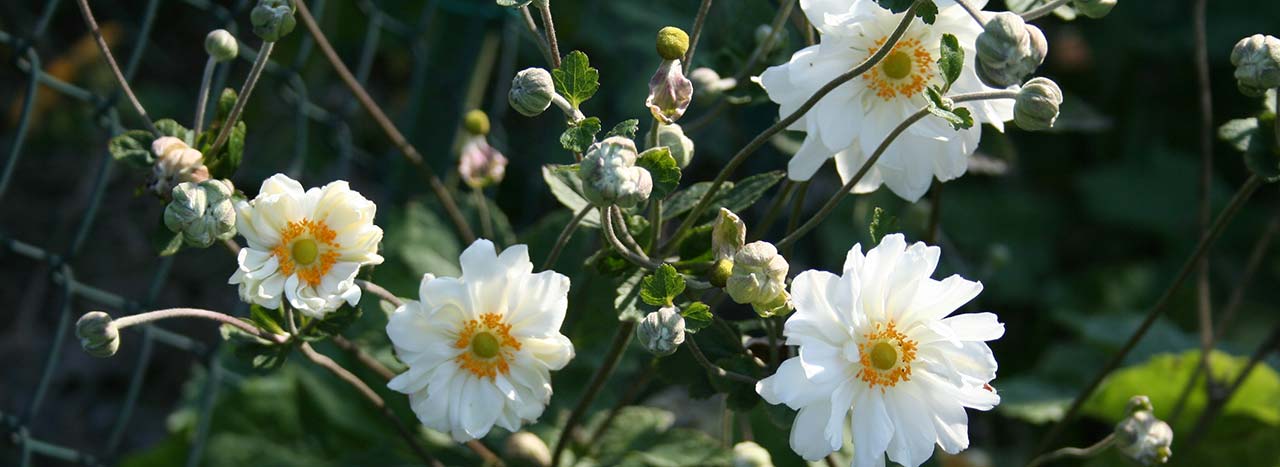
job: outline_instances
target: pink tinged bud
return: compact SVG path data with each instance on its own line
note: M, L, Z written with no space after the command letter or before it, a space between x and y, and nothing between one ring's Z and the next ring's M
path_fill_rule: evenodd
M463 181L473 188L483 188L490 185L500 183L505 175L505 170L508 160L496 149L489 145L483 136L472 136L464 145L461 151L458 171Z
M155 140L152 145L152 150L156 157L150 189L158 195L167 199L171 194L171 190L180 183L186 182L199 183L209 179L209 173L207 168L203 163L203 155L197 150L192 148L179 138L171 137L162 137Z
M693 93L693 86L691 81L683 75L680 59L674 60L664 60L651 79L649 85L650 92L646 100L646 105L656 119L666 124L675 123L686 111L691 101Z

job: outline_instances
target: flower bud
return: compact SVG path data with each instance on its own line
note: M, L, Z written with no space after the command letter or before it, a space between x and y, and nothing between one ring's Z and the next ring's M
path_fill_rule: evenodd
M488 116L484 111L477 109L473 109L464 116L463 126L466 131L472 135L484 136L488 134L490 130L490 122Z
M732 467L773 467L772 459L770 454L766 449L755 443L750 441L744 441L733 446L733 452Z
M691 101L693 93L693 84L683 73L680 61L676 59L663 61L649 82L650 91L645 103L656 120L666 124L672 124L682 116L687 109Z
M656 40L656 48L658 55L667 61L678 60L683 58L689 47L689 37L687 33L678 27L669 26L659 29Z
M484 136L472 135L464 144L461 150L458 170L461 178L467 185L478 189L501 182L504 177L508 160L496 149L489 145Z
M230 181L210 179L199 183L183 182L174 187L172 191L172 201L166 206L163 217L165 225L173 232L181 234L187 244L205 247L212 245L215 240L224 240L236 235L236 214L232 198L233 189Z
M208 54L218 62L225 62L233 59L238 56L238 43L235 37L230 33L224 29L217 29L212 31L206 36L205 43L205 49Z
M663 146L668 148L671 155L675 160L680 168L686 168L691 161L694 153L694 144L692 140L685 135L681 126L673 123L671 124L659 124L656 133L656 137L655 141L651 141L651 146Z
M83 349L92 356L100 358L106 358L114 355L120 346L119 332L109 315L100 311L94 311L85 314L76 322L76 334L80 341Z
M510 465L514 467L545 467L550 466L552 459L551 453L547 445L541 438L527 431L520 431L510 435L507 439L503 449L504 459Z
M1171 446L1173 439L1173 431L1169 425L1155 417L1150 402L1146 396L1139 395L1131 398L1127 409L1128 415L1116 425L1114 432L1116 439L1116 446L1119 451L1140 464L1147 466L1166 463L1172 455Z
M663 307L657 311L649 313L639 323L637 329L637 337L645 349L658 356L665 356L673 354L684 341L685 321L675 307Z
M745 223L733 212L725 208L721 208L712 230L712 252L717 260L733 258L744 246L746 237L746 230Z
M1117 0L1076 0L1072 3L1077 12L1091 18L1097 19L1105 16L1117 5Z
M736 87L737 81L733 78L722 78L715 70L705 67L700 67L692 70L688 76L694 86L695 95L716 96Z
M709 281L714 287L725 288L728 278L731 276L734 264L732 258L725 258L716 260L709 274Z
M634 206L647 200L652 190L652 178L648 171L635 165L638 156L634 142L626 137L613 136L593 145L584 157L579 170L579 175L583 182L584 196L595 205L603 207L613 204L626 208Z
M1235 76L1239 90L1244 94L1251 97L1260 97L1264 95L1266 90L1280 87L1280 39L1270 36L1257 34L1240 40L1233 49L1230 58L1232 64L1236 67Z
M726 283L725 290L736 303L743 304L751 304L757 313L764 317L785 313L789 305L789 296L786 291L786 278L789 266L785 258L779 255L775 246L762 240L745 245L734 255L732 272Z
M173 187L182 182L201 182L209 179L208 168L202 164L203 156L199 151L192 148L179 138L167 136L158 138L152 143L152 150L156 157L156 161L153 166L153 176L148 188L159 196L168 198L171 194Z
M276 42L291 32L295 28L294 8L289 0L260 0L250 13L250 18L254 34L259 36L263 40L269 42Z
M1044 130L1052 127L1059 113L1059 108L1063 100L1061 91L1057 84L1051 80L1041 77L1036 77L1024 84L1016 96L1014 108L1014 121L1020 128L1031 131Z
M523 115L531 117L539 115L549 107L556 93L553 80L549 72L541 68L527 68L517 73L512 82L508 97L511 107Z
M976 71L981 80L992 87L1003 88L1021 83L1023 78L1032 73L1042 64L1047 52L1047 43L1043 34L1036 26L1027 23L1017 14L1010 12L1001 12L990 16L984 26L984 30L976 40Z

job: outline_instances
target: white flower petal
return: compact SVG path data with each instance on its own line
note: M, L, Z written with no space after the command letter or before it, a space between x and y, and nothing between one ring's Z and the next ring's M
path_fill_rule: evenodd
M823 398L799 410L793 424L790 436L790 445L795 452L803 458L810 461L819 460L834 451L828 442L825 434L827 421L832 409L832 405L829 399Z
M878 390L864 390L859 393L855 399L852 411L852 430L854 453L853 467L882 467L884 463L884 455L891 439L895 434L895 427L885 406L882 396Z
M1004 333L1004 326L994 313L970 313L955 315L941 321L950 326L958 339L969 341L988 341L999 339Z

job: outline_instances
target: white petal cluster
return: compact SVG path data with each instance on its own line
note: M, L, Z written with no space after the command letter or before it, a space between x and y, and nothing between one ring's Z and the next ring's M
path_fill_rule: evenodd
M392 314L386 329L400 360L409 365L409 370L393 379L387 387L409 395L412 409L426 427L449 433L458 442L484 437L495 425L514 432L522 425L536 420L542 413L552 393L549 371L562 369L574 356L573 344L559 331L567 309L570 279L553 271L534 273L526 245L511 246L498 255L492 242L478 239L461 254L461 278L425 276L419 288L420 301L408 301Z
M784 403L798 411L790 436L791 447L805 459L817 460L842 447L846 427L851 426L855 457L851 465L858 467L883 466L885 457L906 467L917 467L932 456L935 444L950 454L968 447L966 408L990 410L1001 400L990 385L998 366L986 342L1003 336L1004 328L993 313L967 313L946 317L980 293L982 285L953 275L941 281L931 279L941 251L918 242L908 247L901 234L886 235L880 245L863 254L859 244L849 252L841 276L822 271L805 271L794 279L791 290L795 311L785 324L786 345L799 346L799 356L783 362L776 374L757 383L757 392L771 404Z
M274 309L280 307L282 298L287 300L290 306L311 317L320 318L346 303L353 305L359 301L361 291L354 281L360 266L382 264L383 258L376 253L383 231L373 223L376 205L350 188L346 181L335 181L323 187L304 190L298 182L282 174L277 174L264 181L256 198L236 205L236 227L249 243L238 255L238 268L229 280L229 284L238 284L241 298L247 302Z
M975 41L983 29L951 0L937 0L939 11L934 25L926 25L917 17L885 59L859 77L837 87L787 129L807 132L805 140L788 165L788 174L792 180L808 180L826 161L834 156L838 172L847 183L896 125L927 104L926 87L944 83L938 65L941 36L948 33L956 36L965 54L964 70L951 89L951 94L993 90L982 83L974 71ZM870 0L800 0L802 9L821 34L821 43L796 52L788 63L767 69L758 79L772 100L780 104L779 115L788 116L825 84L861 63L880 48L902 18ZM1012 103L1004 99L966 103L976 123L971 129L956 131L941 119L927 118L912 125L894 141L855 187L856 194L874 191L882 184L907 201L919 200L934 180L947 181L965 174L968 156L977 148L983 122L1003 131L1003 122L1012 119ZM980 8L986 1L980 0L971 3Z

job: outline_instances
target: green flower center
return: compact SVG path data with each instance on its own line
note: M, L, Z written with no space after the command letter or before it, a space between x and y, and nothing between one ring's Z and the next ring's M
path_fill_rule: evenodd
M893 345L886 342L878 342L872 348L870 352L871 363L877 370L886 371L892 369L897 362L897 352Z
M905 78L910 75L912 68L912 59L910 55L903 51L893 51L886 56L882 62L881 67L885 75L890 78L895 80Z
M291 251L294 262L301 265L308 265L314 262L319 255L317 243L311 239L299 239L292 244Z
M487 359L495 357L499 354L500 346L499 340L493 334L486 332L477 333L472 339L471 346L472 353L479 357Z

